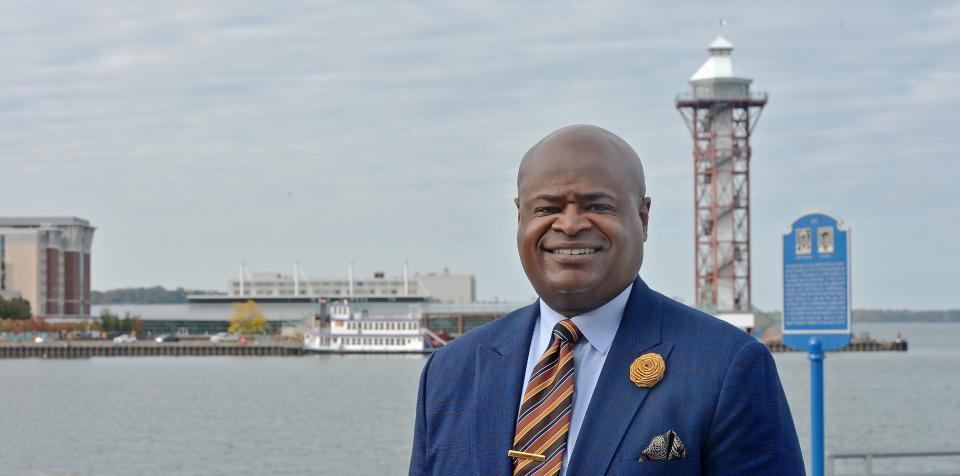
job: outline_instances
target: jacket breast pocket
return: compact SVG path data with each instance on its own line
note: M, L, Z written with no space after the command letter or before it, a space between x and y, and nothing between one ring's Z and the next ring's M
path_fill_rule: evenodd
M669 475L671 476L700 475L699 461L695 458L689 457L677 460L665 461L646 461L642 462L632 459L621 460L617 462L612 473L615 476L653 476L660 475L665 476Z

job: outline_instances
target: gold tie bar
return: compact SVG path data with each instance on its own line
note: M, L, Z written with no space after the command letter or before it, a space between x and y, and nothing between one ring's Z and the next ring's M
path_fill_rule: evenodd
M508 450L507 456L513 458L530 459L536 461L541 462L545 460L545 456L540 454L522 452L513 450Z

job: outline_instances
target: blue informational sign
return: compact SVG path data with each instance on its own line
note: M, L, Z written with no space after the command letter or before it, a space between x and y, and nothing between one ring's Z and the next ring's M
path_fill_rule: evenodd
M820 339L824 351L841 348L847 345L851 339L850 260L850 231L842 228L842 223L835 218L821 213L812 213L799 218L792 224L790 232L783 236L783 341L785 345L800 350L808 350L811 337L816 336Z

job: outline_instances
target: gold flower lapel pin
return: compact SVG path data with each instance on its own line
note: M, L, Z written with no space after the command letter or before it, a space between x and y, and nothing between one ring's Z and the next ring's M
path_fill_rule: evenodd
M648 353L642 355L633 361L630 367L630 380L640 388L650 388L657 384L663 377L665 369L665 364L663 359L659 354L653 353Z

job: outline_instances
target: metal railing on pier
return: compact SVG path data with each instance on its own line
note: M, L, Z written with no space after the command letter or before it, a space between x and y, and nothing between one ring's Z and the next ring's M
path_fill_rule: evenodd
M958 463L955 467L960 467L960 451L889 451L885 452L873 451L842 451L833 453L827 456L826 476L844 476L835 474L835 462L840 459L851 460L863 460L863 474L867 476L895 476L888 473L874 473L873 464L875 460L882 459L905 458L958 458ZM911 471L910 476L960 476L960 471L945 473L923 473Z

